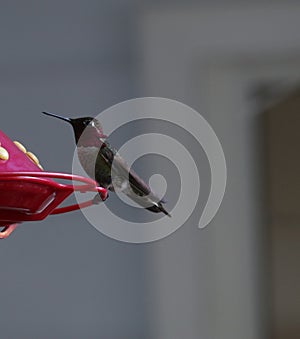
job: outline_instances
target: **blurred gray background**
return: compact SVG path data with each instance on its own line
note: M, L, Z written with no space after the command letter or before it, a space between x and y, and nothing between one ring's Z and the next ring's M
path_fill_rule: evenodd
M300 7L296 1L255 1L250 4L245 1L77 1L0 1L0 92L1 130L13 139L19 139L38 156L46 169L52 171L71 172L74 146L71 130L64 125L41 115L40 111L47 110L70 116L93 115L114 104L139 96L161 96L179 100L198 110L214 128L223 146L228 165L228 183L225 198L215 219L205 230L197 230L197 217L191 217L186 224L169 237L154 243L138 245L122 243L102 235L77 212L22 225L7 239L0 242L1 269L0 338L28 338L181 339L300 338L299 305L295 300L299 293L297 260L300 256L297 246L299 219L290 223L295 210L280 215L282 228L293 227L286 237L272 231L272 207L268 197L272 192L272 166L267 160L274 150L272 141L265 147L265 136L270 125L263 116L273 114L268 111L297 87L300 76ZM288 177L284 165L279 178ZM284 105L280 112L288 112Z

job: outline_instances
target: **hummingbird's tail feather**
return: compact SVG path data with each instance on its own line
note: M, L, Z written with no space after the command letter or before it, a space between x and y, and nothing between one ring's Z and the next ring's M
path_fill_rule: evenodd
M153 212L158 213L162 212L169 217L171 217L171 214L167 212L167 211L163 206L164 200L159 201L157 204L156 204L152 206L148 207L146 207L146 209Z
M165 209L163 205L166 201L163 199L159 199L149 188L149 193L147 194L138 194L131 189L126 192L127 193L124 192L128 197L139 205L148 210L155 213L159 213L161 212L170 217L171 217L170 213Z

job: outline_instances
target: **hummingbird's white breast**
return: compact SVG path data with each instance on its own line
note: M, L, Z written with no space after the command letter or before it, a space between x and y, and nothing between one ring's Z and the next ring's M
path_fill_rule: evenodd
M96 164L97 156L99 152L99 148L98 147L90 146L86 147L80 146L77 149L78 158L84 170L85 170L89 177L91 177L94 181L95 179L95 168Z

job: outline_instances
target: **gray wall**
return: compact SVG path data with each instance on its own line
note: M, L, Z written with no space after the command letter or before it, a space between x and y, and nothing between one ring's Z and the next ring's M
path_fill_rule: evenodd
M240 109L246 114L253 112L240 99L244 94L239 85L251 81L252 69L245 75L242 63L232 74L230 66L223 75L222 65L219 71L210 63L211 73L201 78L200 54L211 61L205 51L219 44L229 54L243 46L241 54L248 57L253 48L247 39L255 42L257 36L248 32L243 42L232 45L218 40L218 25L213 26L214 39L201 46L187 65L180 56L186 52L170 54L166 47L170 37L175 47L179 30L176 20L174 29L166 26L160 5L164 4L164 13L169 17L168 8L185 6L186 1L100 1L63 0L59 1L0 1L0 109L2 120L0 129L12 138L20 140L39 157L44 167L51 171L71 172L74 146L72 131L67 126L40 114L43 109L71 116L95 114L112 105L124 100L142 95L161 95L178 99L197 108L205 107L214 114L211 118L215 128L224 138L234 175L230 178L231 186L224 205L211 226L202 232L195 228L196 218L169 237L153 244L136 245L123 243L107 238L91 226L80 212L50 217L41 222L23 224L7 239L0 242L1 270L0 337L16 339L39 338L94 338L115 339L166 338L211 339L236 338L264 338L265 323L263 306L257 313L260 303L260 271L264 263L261 259L261 212L252 190L259 181L248 164L253 163L253 140L256 134L248 126L254 121L239 119L242 133L236 133L229 127L229 120L235 122ZM196 1L199 13L210 4L222 13L232 2L239 9L244 1ZM192 36L185 29L185 19L190 22L188 15L182 16L179 9L178 14L183 30L182 42L198 44L199 34L195 30L190 42L184 38ZM282 42L277 34L272 43L260 41L260 48L270 51ZM199 91L198 78L210 80L208 93ZM159 37L166 30L166 39L160 39L161 45L156 45L156 33ZM152 21L151 13L162 18L159 25ZM291 51L294 46L293 36L286 43ZM265 12L260 11L261 2L257 2L257 12L265 18ZM197 12L193 10L192 16L197 23ZM240 35L233 31L233 40ZM225 226L220 234L219 226ZM249 176L244 177L244 168ZM166 56L162 62L161 53Z
M131 26L128 6L115 3L95 1L0 1L0 94L1 130L14 139L18 139L39 156L41 162L47 170L71 172L74 145L72 132L68 127L40 114L41 110L48 110L71 116L95 114L105 108L135 95L131 51L132 47ZM2 292L0 307L0 318L1 338L145 338L147 331L147 295L144 288L145 279L143 259L145 247L118 242L106 237L94 229L84 218L80 212L49 218L42 222L22 224L11 237L0 243L0 250L2 261L0 277Z

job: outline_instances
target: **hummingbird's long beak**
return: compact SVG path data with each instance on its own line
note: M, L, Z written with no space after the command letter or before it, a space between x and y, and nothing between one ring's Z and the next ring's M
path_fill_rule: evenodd
M52 113L46 112L42 112L43 114L57 118L63 120L67 122L72 123L72 119L60 116Z

